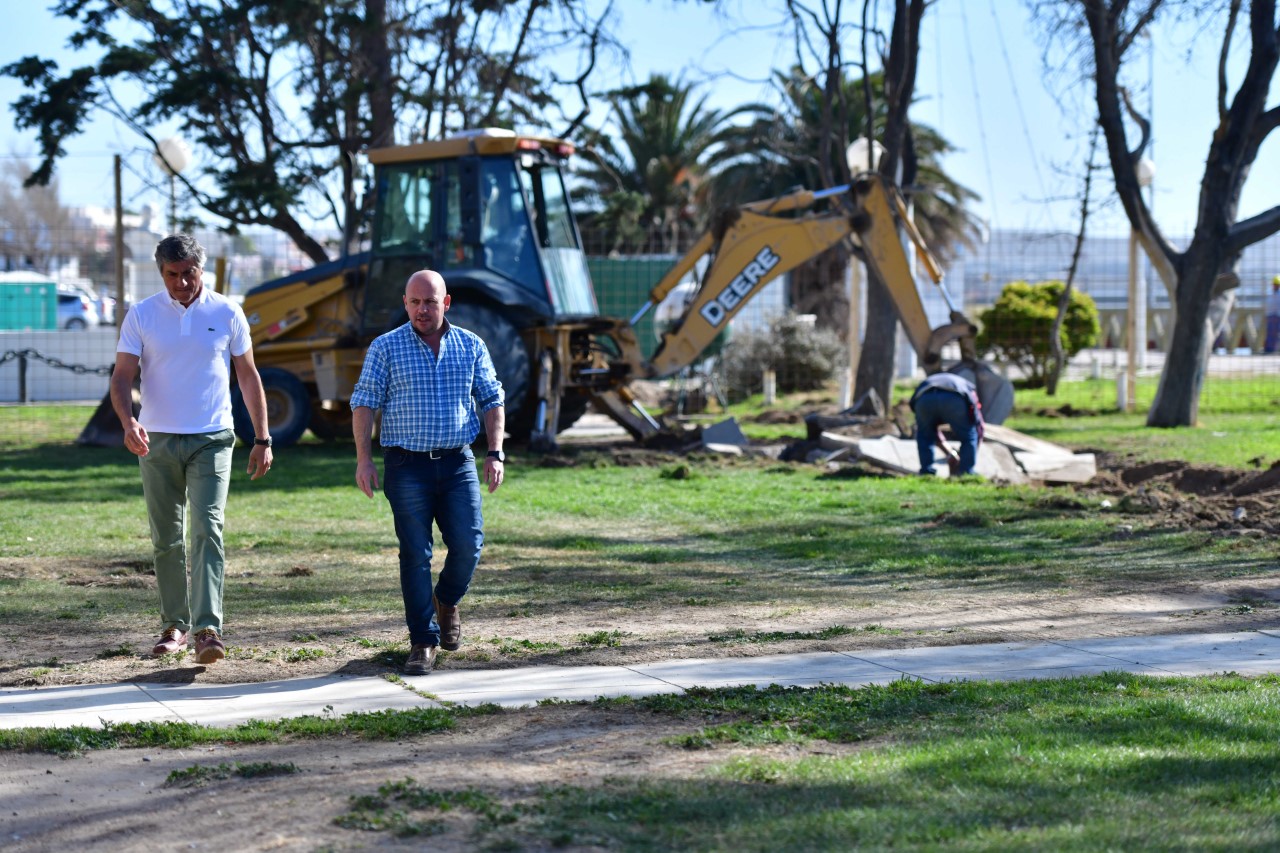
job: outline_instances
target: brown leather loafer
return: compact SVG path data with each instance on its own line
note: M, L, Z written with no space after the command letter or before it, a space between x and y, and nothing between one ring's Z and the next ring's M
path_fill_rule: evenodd
M212 664L224 658L226 653L225 646L215 630L207 628L196 633L195 654L195 661L200 664Z
M437 655L437 647L433 645L413 645L407 660L403 667L403 672L407 675L424 675L430 673L433 668Z
M460 648L461 630L459 605L448 606L444 605L433 595L433 601L441 634L440 647L445 650L456 651Z
M186 648L189 635L177 627L173 626L164 630L150 653L154 656L160 656L175 653Z

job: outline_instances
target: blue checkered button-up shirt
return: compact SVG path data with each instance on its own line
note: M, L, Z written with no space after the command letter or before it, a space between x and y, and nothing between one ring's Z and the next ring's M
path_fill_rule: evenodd
M417 452L470 445L480 432L479 414L504 404L504 393L487 348L479 336L450 324L441 338L439 357L416 334L410 322L373 340L366 354L361 374L350 401L352 409L362 406L383 411L379 437L382 447L394 446Z

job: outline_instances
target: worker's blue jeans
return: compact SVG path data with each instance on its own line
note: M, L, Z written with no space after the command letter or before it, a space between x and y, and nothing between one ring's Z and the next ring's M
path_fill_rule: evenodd
M979 439L976 421L970 412L970 402L965 396L945 389L929 389L916 398L914 409L917 425L916 441L922 474L934 474L934 449L938 425L947 424L959 445L959 474L972 474L976 461Z
M432 460L429 455L391 447L384 452L384 491L393 512L394 525L399 542L400 580L410 641L415 645L439 645L440 630L432 597L433 522L438 526L447 554L433 592L443 605L456 606L466 593L479 560L484 540L480 490L474 455L469 447Z

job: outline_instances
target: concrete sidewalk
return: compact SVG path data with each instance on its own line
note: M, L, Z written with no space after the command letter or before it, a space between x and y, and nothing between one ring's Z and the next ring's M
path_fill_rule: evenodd
M512 707L532 705L543 699L590 700L599 697L638 696L680 692L689 688L774 684L805 687L829 684L856 686L887 683L904 677L928 681L1054 678L1116 671L1169 676L1193 676L1232 672L1242 675L1280 674L1280 630L1250 632L1091 639L1044 643L1005 643L858 652L824 652L744 658L692 659L624 666L542 666L497 670L443 670L402 680L413 689L380 678L339 676L229 685L134 683L0 690L0 728L98 726L105 722L175 721L220 726L309 715L343 715L353 712L492 703Z

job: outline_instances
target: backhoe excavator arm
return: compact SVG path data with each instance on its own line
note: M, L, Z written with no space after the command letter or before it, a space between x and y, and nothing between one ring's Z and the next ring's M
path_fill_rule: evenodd
M633 325L651 306L658 304L704 257L709 258L697 292L676 328L664 335L645 372L655 378L671 376L694 362L730 320L771 281L847 238L853 233L852 221L836 210L803 217L784 217L778 214L807 208L830 193L815 193L807 190L729 210L655 286L645 307L632 320Z
M930 326L899 232L900 224L913 243L922 267L941 289L942 271L908 216L899 193L878 176L865 175L853 184L818 192L803 190L729 210L664 276L653 289L647 302L631 321L633 326L645 312L663 300L707 256L708 262L696 294L676 327L665 333L644 374L657 378L667 377L692 364L733 317L772 280L849 238L888 288L908 337L929 374L941 369L941 346L959 337L965 358L973 358L972 337L977 329L955 309L943 288L952 315L950 324L935 329ZM781 215L806 210L822 199L847 193L852 204L852 215L835 208L798 217Z
M926 375L942 370L941 349L949 342L959 339L963 360L976 360L972 341L978 330L954 305L944 285L941 267L928 249L907 212L902 197L879 178L864 176L849 187L856 207L855 226L862 257L889 291L908 339L920 359ZM899 236L900 225L915 248L920 265L938 287L948 305L951 322L938 328L931 327L905 251Z
M706 258L707 262L692 300L673 329L663 334L659 347L648 362L631 365L631 376L666 378L693 364L731 320L766 284L846 239L852 239L854 247L888 289L909 340L928 375L943 370L941 351L950 342L959 341L962 361L985 380L999 423L1012 405L1012 391L1007 381L976 360L973 338L978 330L954 305L943 284L942 271L907 214L905 203L896 189L879 175L863 174L853 184L817 192L805 190L731 209L670 269L652 290L647 302L630 321L633 326L650 309L659 303ZM950 322L935 329L930 325L902 239L902 231L910 238L924 271L940 289L950 310ZM846 194L851 205L844 210L835 206L816 212L807 212L820 200Z

